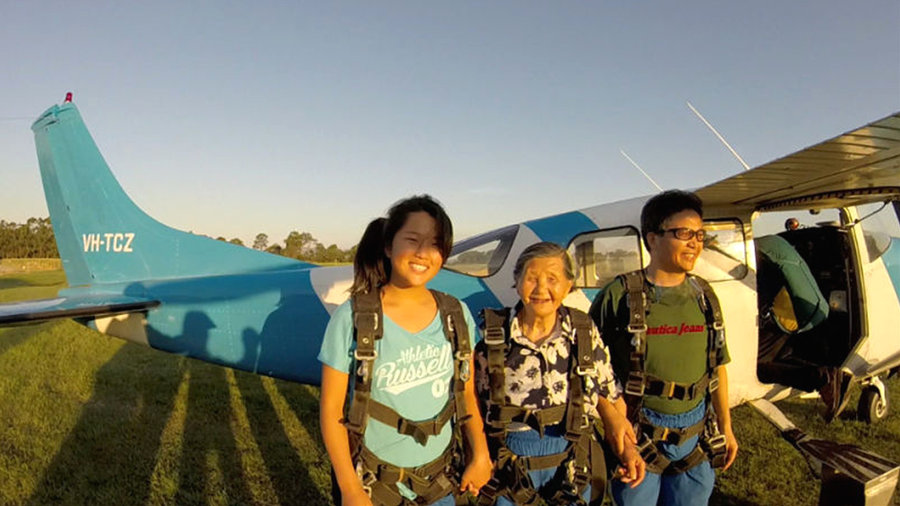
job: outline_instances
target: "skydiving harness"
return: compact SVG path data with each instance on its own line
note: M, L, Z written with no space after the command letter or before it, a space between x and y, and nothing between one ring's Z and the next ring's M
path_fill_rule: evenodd
M575 333L575 345L570 353L568 380L568 403L541 409L524 408L510 404L505 393L505 363L509 348L510 310L506 308L499 310L485 308L484 313L485 329L483 339L486 346L487 368L490 384L490 401L485 417L485 425L492 456L496 463L493 478L481 489L478 505L493 504L498 497L505 495L518 505L535 505L542 499L549 504L586 504L581 495L588 484L592 485L592 495L604 494L606 469L601 447L594 437L594 425L585 413L583 393L586 389L587 376L595 372L591 338L591 321L588 315L576 309L566 308ZM507 427L512 422L523 423L538 431L543 438L545 428L565 422L565 437L569 442L564 452L543 456L518 456L506 447ZM551 468L561 469L549 483L537 491L531 480L528 471Z
M640 270L619 275L625 287L629 317L627 330L631 335L631 349L629 357L629 372L624 387L625 400L629 420L635 422L635 431L639 436L637 448L647 465L647 470L655 473L671 475L685 472L708 459L714 468L723 467L726 457L726 438L720 433L710 398L718 386L717 368L724 359L725 336L720 304L714 292L707 282L699 277L688 274L687 279L697 293L697 300L705 318L708 337L707 348L707 370L697 382L690 384L667 381L646 372L647 332L646 316L649 310L647 290L643 274ZM668 428L655 425L647 418L642 409L644 394L685 401L706 397L706 412L704 418L697 423L685 428ZM678 446L693 436L699 436L699 443L690 454L680 460L671 461L662 454L656 445L660 442Z
M460 302L451 296L432 290L431 294L436 300L444 333L454 352L454 369L448 401L439 414L428 420L414 421L404 418L392 408L371 398L372 379L377 352L375 342L383 337L383 311L378 291L355 294L351 297L356 348L354 355L356 365L354 390L344 423L348 431L351 457L364 490L368 493L374 504L392 506L419 504L429 504L458 491L458 471L463 465L461 426L469 417L465 407L464 386L471 374L470 368L471 350L468 329ZM412 437L424 447L429 437L438 435L448 422L454 423L452 440L442 454L434 460L419 467L407 468L396 466L379 458L364 446L364 434L370 417L396 429L399 433ZM401 483L418 495L415 500L408 499L399 492L396 483Z

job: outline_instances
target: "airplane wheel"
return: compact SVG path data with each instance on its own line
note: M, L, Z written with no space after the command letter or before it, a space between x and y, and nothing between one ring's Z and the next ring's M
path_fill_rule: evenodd
M863 389L858 406L858 415L860 419L868 423L874 423L884 418L887 414L889 406L887 398L881 396L877 387L869 386Z

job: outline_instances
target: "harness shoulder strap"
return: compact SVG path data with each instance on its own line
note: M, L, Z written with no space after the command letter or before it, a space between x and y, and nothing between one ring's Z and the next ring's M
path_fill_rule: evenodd
M629 419L633 419L633 415L640 410L646 384L645 366L646 350L646 338L647 326L646 322L647 306L647 297L643 272L638 270L623 274L618 277L623 283L626 293L627 306L629 313L629 322L626 329L631 335L631 350L629 356L629 370L624 387L625 398L629 413Z
M383 316L380 297L377 292L371 291L363 293L358 293L351 296L351 302L354 331L353 336L356 343L356 349L354 353L356 364L354 392L350 402L345 423L351 434L351 453L354 453L365 430L368 419L368 405L371 395L371 382L372 372L377 353L375 346L375 342L383 337Z
M483 339L486 347L487 369L490 385L491 405L501 406L506 404L505 393L505 373L504 369L508 335L510 326L510 308L499 309L485 308L482 312L485 328Z
M465 401L465 383L471 378L471 369L470 364L472 356L468 326L459 300L442 292L430 290L437 303L442 322L444 334L450 342L454 353L454 370L452 385L456 414L455 412L457 432L460 424L464 423L472 415L467 412Z
M707 354L707 374L709 378L708 392L712 393L718 388L718 376L715 369L724 361L725 335L721 306L715 293L707 281L699 276L689 275L688 280L698 293L698 302L704 314L706 321L708 337Z

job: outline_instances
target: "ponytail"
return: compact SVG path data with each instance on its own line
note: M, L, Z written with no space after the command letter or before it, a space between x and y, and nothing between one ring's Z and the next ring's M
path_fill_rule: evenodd
M376 219L369 223L358 245L354 260L354 279L350 290L351 294L370 292L376 290L386 283L389 278L390 264L384 252L385 248L384 230L387 219L382 217Z

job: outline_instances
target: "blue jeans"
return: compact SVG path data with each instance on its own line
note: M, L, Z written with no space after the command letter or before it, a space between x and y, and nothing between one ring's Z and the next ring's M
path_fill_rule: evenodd
M565 451L569 442L562 435L566 429L558 426L553 427L546 427L543 439L534 429L520 432L511 432L507 434L506 444L510 451L520 456L539 456L550 455ZM536 490L539 490L552 479L557 471L557 467L539 470L529 471L529 476ZM513 502L505 496L500 496L496 502L496 506L514 506ZM590 487L588 484L583 495L587 502L590 498Z
M614 503L619 506L646 505L687 506L708 504L714 485L715 473L707 460L685 472L673 475L664 475L648 472L642 483L633 489L618 480L610 480L610 490ZM653 424L665 427L676 428L688 427L702 420L706 412L706 406L705 401L691 411L675 415L666 415L644 408L643 412ZM693 436L680 445L662 444L660 450L665 457L671 460L680 460L692 452L698 443L699 437Z
M429 506L455 506L456 503L453 495L449 495L445 497L434 502Z

